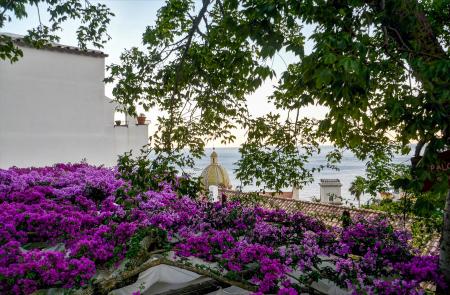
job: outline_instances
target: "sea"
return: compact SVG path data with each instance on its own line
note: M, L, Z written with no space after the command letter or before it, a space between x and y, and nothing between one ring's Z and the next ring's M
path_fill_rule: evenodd
M344 202L350 205L357 205L356 201L349 191L350 184L354 180L356 176L365 176L366 162L358 160L352 152L347 150L343 152L343 156L340 163L336 166L340 169L338 171L331 169L325 168L319 172L314 174L314 181L300 189L300 199L309 201L320 197L320 188L319 184L321 178L338 178L342 184L341 192ZM237 179L234 172L236 168L236 163L240 158L240 154L238 148L230 147L215 148L218 155L218 161L227 171L230 177L230 181L234 188L241 186L241 182ZM210 164L210 155L213 148L206 148L204 156L196 161L193 169L186 171L194 176L199 176L204 168ZM326 165L326 154L334 149L330 146L321 146L321 153L312 157L306 167L308 168L317 167L320 165ZM411 153L410 155L396 155L392 162L399 163L410 164ZM259 191L265 188L254 185L242 186L242 191ZM361 204L366 204L373 200L372 196L366 194L361 197ZM287 188L282 191L291 191L293 188Z

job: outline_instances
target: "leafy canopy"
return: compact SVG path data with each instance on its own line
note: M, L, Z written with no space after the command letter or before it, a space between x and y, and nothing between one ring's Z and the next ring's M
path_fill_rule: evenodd
M374 158L394 149L407 152L410 141L419 141L418 152L426 144L425 158L419 166L425 166L426 162L436 161L436 153L446 148L448 142L450 61L449 56L450 30L446 21L450 11L449 1L425 1L403 0L368 1L218 0L204 0L197 2L186 0L168 0L159 11L156 25L147 27L143 35L144 50L133 48L123 53L121 63L110 66L111 75L106 81L117 83L113 94L131 115L136 112L135 102L147 109L156 107L164 112L158 119L159 131L154 135L156 150L174 153L188 147L195 157L201 155L206 142L218 138L225 142L233 142L235 128L244 128L247 132L247 140L241 147L242 159L239 163L237 174L245 184L255 180L275 188L291 185L301 185L311 177L312 169L306 168L309 155L319 151L319 143L332 142L336 147L350 149L361 159ZM246 96L254 92L266 79L275 78L275 72L270 65L272 57L286 50L295 56L278 79L277 89L269 98L277 108L274 112L262 117L251 117L246 104ZM328 111L324 119L309 119L299 116L300 108L313 105L326 106ZM315 43L311 53L305 53L304 42L307 37ZM302 30L305 23L315 26L311 36L305 36ZM334 152L330 157L332 165L338 158Z

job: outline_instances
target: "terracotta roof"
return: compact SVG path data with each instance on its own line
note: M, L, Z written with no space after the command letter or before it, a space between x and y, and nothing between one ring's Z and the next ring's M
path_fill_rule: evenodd
M348 211L351 217L362 215L368 217L373 217L387 214L384 212L366 209L360 209L349 207L323 203L299 200L288 199L276 197L267 197L267 201L261 203L262 206L269 209L282 209L288 212L293 212L300 211L308 215L316 217L322 220L327 224L331 226L340 226L341 222L341 217L344 211Z
M411 225L413 221L412 217L403 218L403 216L389 214L386 212L374 210L327 204L323 203L289 199L278 197L273 197L265 194L259 203L261 207L269 209L281 209L290 212L297 212L299 211L305 214L316 218L324 222L326 225L334 227L340 227L342 224L341 217L344 211L348 211L351 217L360 216L370 218L380 216L384 216L389 219L396 229L406 229L411 230ZM440 241L440 234L435 233L431 235L429 240L425 246L420 249L423 254L438 254ZM222 191L225 193L231 195L245 195L245 193L233 191Z
M267 192L260 194L268 197L272 197L286 199L292 199L293 195L292 191L290 192Z
M341 218L343 211L348 211L351 217L359 216L363 216L368 218L380 216L384 216L392 221L391 222L396 229L406 229L411 230L411 226L413 221L412 217L403 218L403 216L394 215L390 215L385 212L367 209L346 207L347 206L341 206L316 202L289 200L281 198L267 197L269 199L261 206L271 209L282 209L291 212L300 211L307 215L315 217L322 220L326 225L340 227L342 222ZM439 254L440 234L433 234L425 246L420 249L423 254Z
M48 45L43 47L43 49L48 50L63 52L81 55L97 57L107 57L108 55L103 52L99 50L86 49L86 50L74 46L64 45L52 42ZM24 36L15 34L7 33L0 33L0 35L5 36L12 39L12 41L18 45L34 48L25 41Z

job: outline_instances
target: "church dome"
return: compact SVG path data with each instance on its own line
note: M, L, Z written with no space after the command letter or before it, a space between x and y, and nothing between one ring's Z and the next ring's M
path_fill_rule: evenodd
M221 166L218 162L218 156L215 150L211 154L211 162L203 171L201 175L203 185L207 189L212 185L218 186L222 188L230 189L232 186L227 172L225 168Z

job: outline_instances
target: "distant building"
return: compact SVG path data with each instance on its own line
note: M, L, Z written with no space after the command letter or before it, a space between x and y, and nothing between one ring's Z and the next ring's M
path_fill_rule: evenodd
M137 125L135 117L124 122L114 122L115 106L112 100L104 95L105 54L101 51L91 50L84 51L76 47L54 44L39 50L26 46L21 36L8 34L23 51L24 55L18 62L12 64L8 61L0 60L0 169L14 165L19 166L36 166L49 165L59 162L77 162L84 159L93 164L116 165L117 155L132 149L137 150L148 143L148 124Z
M224 189L231 189L232 187L228 173L223 166L219 164L218 160L218 156L215 150L211 154L211 163L205 168L201 174L202 182L205 188L207 189L211 186L217 186Z
M321 179L320 182L320 202L325 203L338 204L342 204L341 189L342 185L339 179Z

